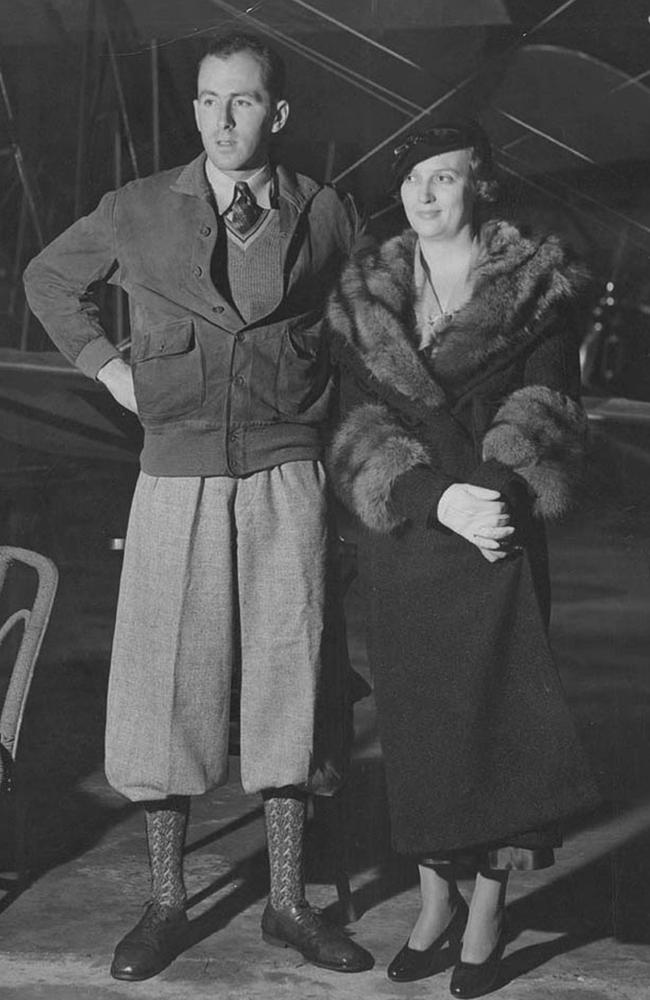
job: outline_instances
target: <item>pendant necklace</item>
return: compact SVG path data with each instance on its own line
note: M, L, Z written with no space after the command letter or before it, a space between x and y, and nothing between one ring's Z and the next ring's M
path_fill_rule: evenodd
M433 282L429 280L430 286L437 306L439 311L437 313L429 312L425 319L430 337L434 341L438 340L441 333L448 325L453 317L454 312L448 311L441 301ZM452 295L449 295L448 303L452 300ZM451 292L455 291L455 285Z
M423 338L422 348L432 347L436 350L440 345L442 336L459 309L449 310L448 306L452 302L462 283L466 283L475 255L475 245L473 244L467 268L457 277L450 290L444 306L434 284L428 263L421 251L421 260L429 287L433 295L438 312L426 311L424 318L426 328Z

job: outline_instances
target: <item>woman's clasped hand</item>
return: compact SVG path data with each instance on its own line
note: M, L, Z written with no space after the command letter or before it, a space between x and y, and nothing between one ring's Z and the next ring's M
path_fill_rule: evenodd
M508 506L498 491L466 483L454 483L445 490L438 504L437 516L440 523L476 546L486 560L493 562L505 558L512 550L511 543L516 529L510 522L510 515Z

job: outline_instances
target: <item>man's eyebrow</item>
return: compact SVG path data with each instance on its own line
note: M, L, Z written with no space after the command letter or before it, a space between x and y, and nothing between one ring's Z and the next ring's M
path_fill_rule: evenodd
M230 98L241 97L249 97L257 100L261 100L261 93L255 89L251 91L233 91L226 96ZM220 95L216 92L206 87L197 94L199 99L205 96L210 96L219 97Z

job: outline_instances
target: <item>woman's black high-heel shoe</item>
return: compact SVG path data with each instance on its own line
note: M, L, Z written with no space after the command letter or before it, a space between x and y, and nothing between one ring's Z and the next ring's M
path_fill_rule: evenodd
M454 953L452 957L456 957L468 917L468 907L463 898L459 896L455 911L447 927L433 942L429 947L423 950L412 949L407 942L396 955L389 965L387 971L388 978L395 982L410 982L425 978L434 974L438 969L438 964L441 948L448 942Z
M493 950L485 961L481 963L470 963L459 960L455 966L450 981L450 994L462 1000L471 1000L482 996L490 992L496 985L500 969L501 960L505 947L507 935L506 926L504 918L497 942Z

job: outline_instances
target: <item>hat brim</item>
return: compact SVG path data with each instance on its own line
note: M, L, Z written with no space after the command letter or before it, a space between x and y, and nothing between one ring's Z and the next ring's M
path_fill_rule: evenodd
M491 160L491 150L488 138L479 126L453 126L438 126L423 132L413 133L407 137L404 143L396 148L392 166L389 193L394 194L398 192L405 178L416 164L437 155L458 150L480 148L484 160Z

